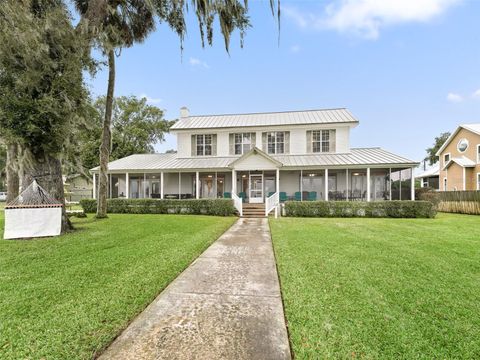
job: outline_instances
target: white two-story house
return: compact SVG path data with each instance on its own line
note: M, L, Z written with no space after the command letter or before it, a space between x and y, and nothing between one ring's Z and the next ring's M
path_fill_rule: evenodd
M370 201L396 199L414 199L414 190L412 172L418 163L379 148L350 148L350 133L359 123L347 109L334 109L262 113L194 116L184 107L179 118L170 131L177 136L178 151L174 154L144 154L132 155L109 163L110 197L178 199L201 198L233 198L244 203L270 203L291 200L303 201L324 200ZM94 184L97 183L98 168L94 168Z

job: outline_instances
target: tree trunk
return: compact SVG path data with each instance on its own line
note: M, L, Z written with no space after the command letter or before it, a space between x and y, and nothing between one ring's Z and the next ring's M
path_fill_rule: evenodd
M48 192L50 196L65 206L62 207L62 233L74 229L66 214L64 190L61 162L60 159L46 154L33 154L26 149L27 154L22 159L21 165L22 183L25 188L29 186L34 179L37 180L38 184Z
M7 160L6 167L7 189L7 197L6 202L7 204L12 201L18 196L19 192L19 186L18 159L18 145L14 143L7 143Z
M107 217L107 201L108 181L108 177L107 173L111 147L111 123L113 102L115 79L115 54L113 49L108 51L109 74L105 112L105 116L103 124L102 135L102 141L100 147L100 165L98 189L97 218L103 218Z

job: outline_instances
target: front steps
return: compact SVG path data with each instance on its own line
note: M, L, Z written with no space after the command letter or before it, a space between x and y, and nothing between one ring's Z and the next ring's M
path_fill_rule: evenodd
M241 217L248 218L264 218L265 216L265 204L263 203L254 204L248 203L244 203L242 207L243 216Z

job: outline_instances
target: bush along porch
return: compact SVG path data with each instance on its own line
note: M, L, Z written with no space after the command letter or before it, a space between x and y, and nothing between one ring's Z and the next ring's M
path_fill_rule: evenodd
M232 216L236 214L236 210L231 199L201 199L171 200L149 199L107 199L107 212L112 213L145 214L183 214L202 215L225 216ZM79 202L86 213L96 213L97 202L95 199L84 199Z
M431 201L389 201L367 202L349 202L343 201L331 202L323 201L301 202L287 201L284 206L285 215L292 217L357 217L380 218L434 218L436 215L436 207Z

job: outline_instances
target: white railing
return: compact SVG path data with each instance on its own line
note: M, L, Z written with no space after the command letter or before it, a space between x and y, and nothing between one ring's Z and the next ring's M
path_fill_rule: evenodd
M269 216L267 215L273 210L275 210L275 218L279 217L278 216L279 198L279 192L275 192L275 193L271 195L272 196L266 198L265 207L265 216Z
M242 207L243 207L243 203L242 199L237 195L238 194L232 193L232 198L234 202L234 205L238 212L239 212L239 216L243 216L243 212Z

